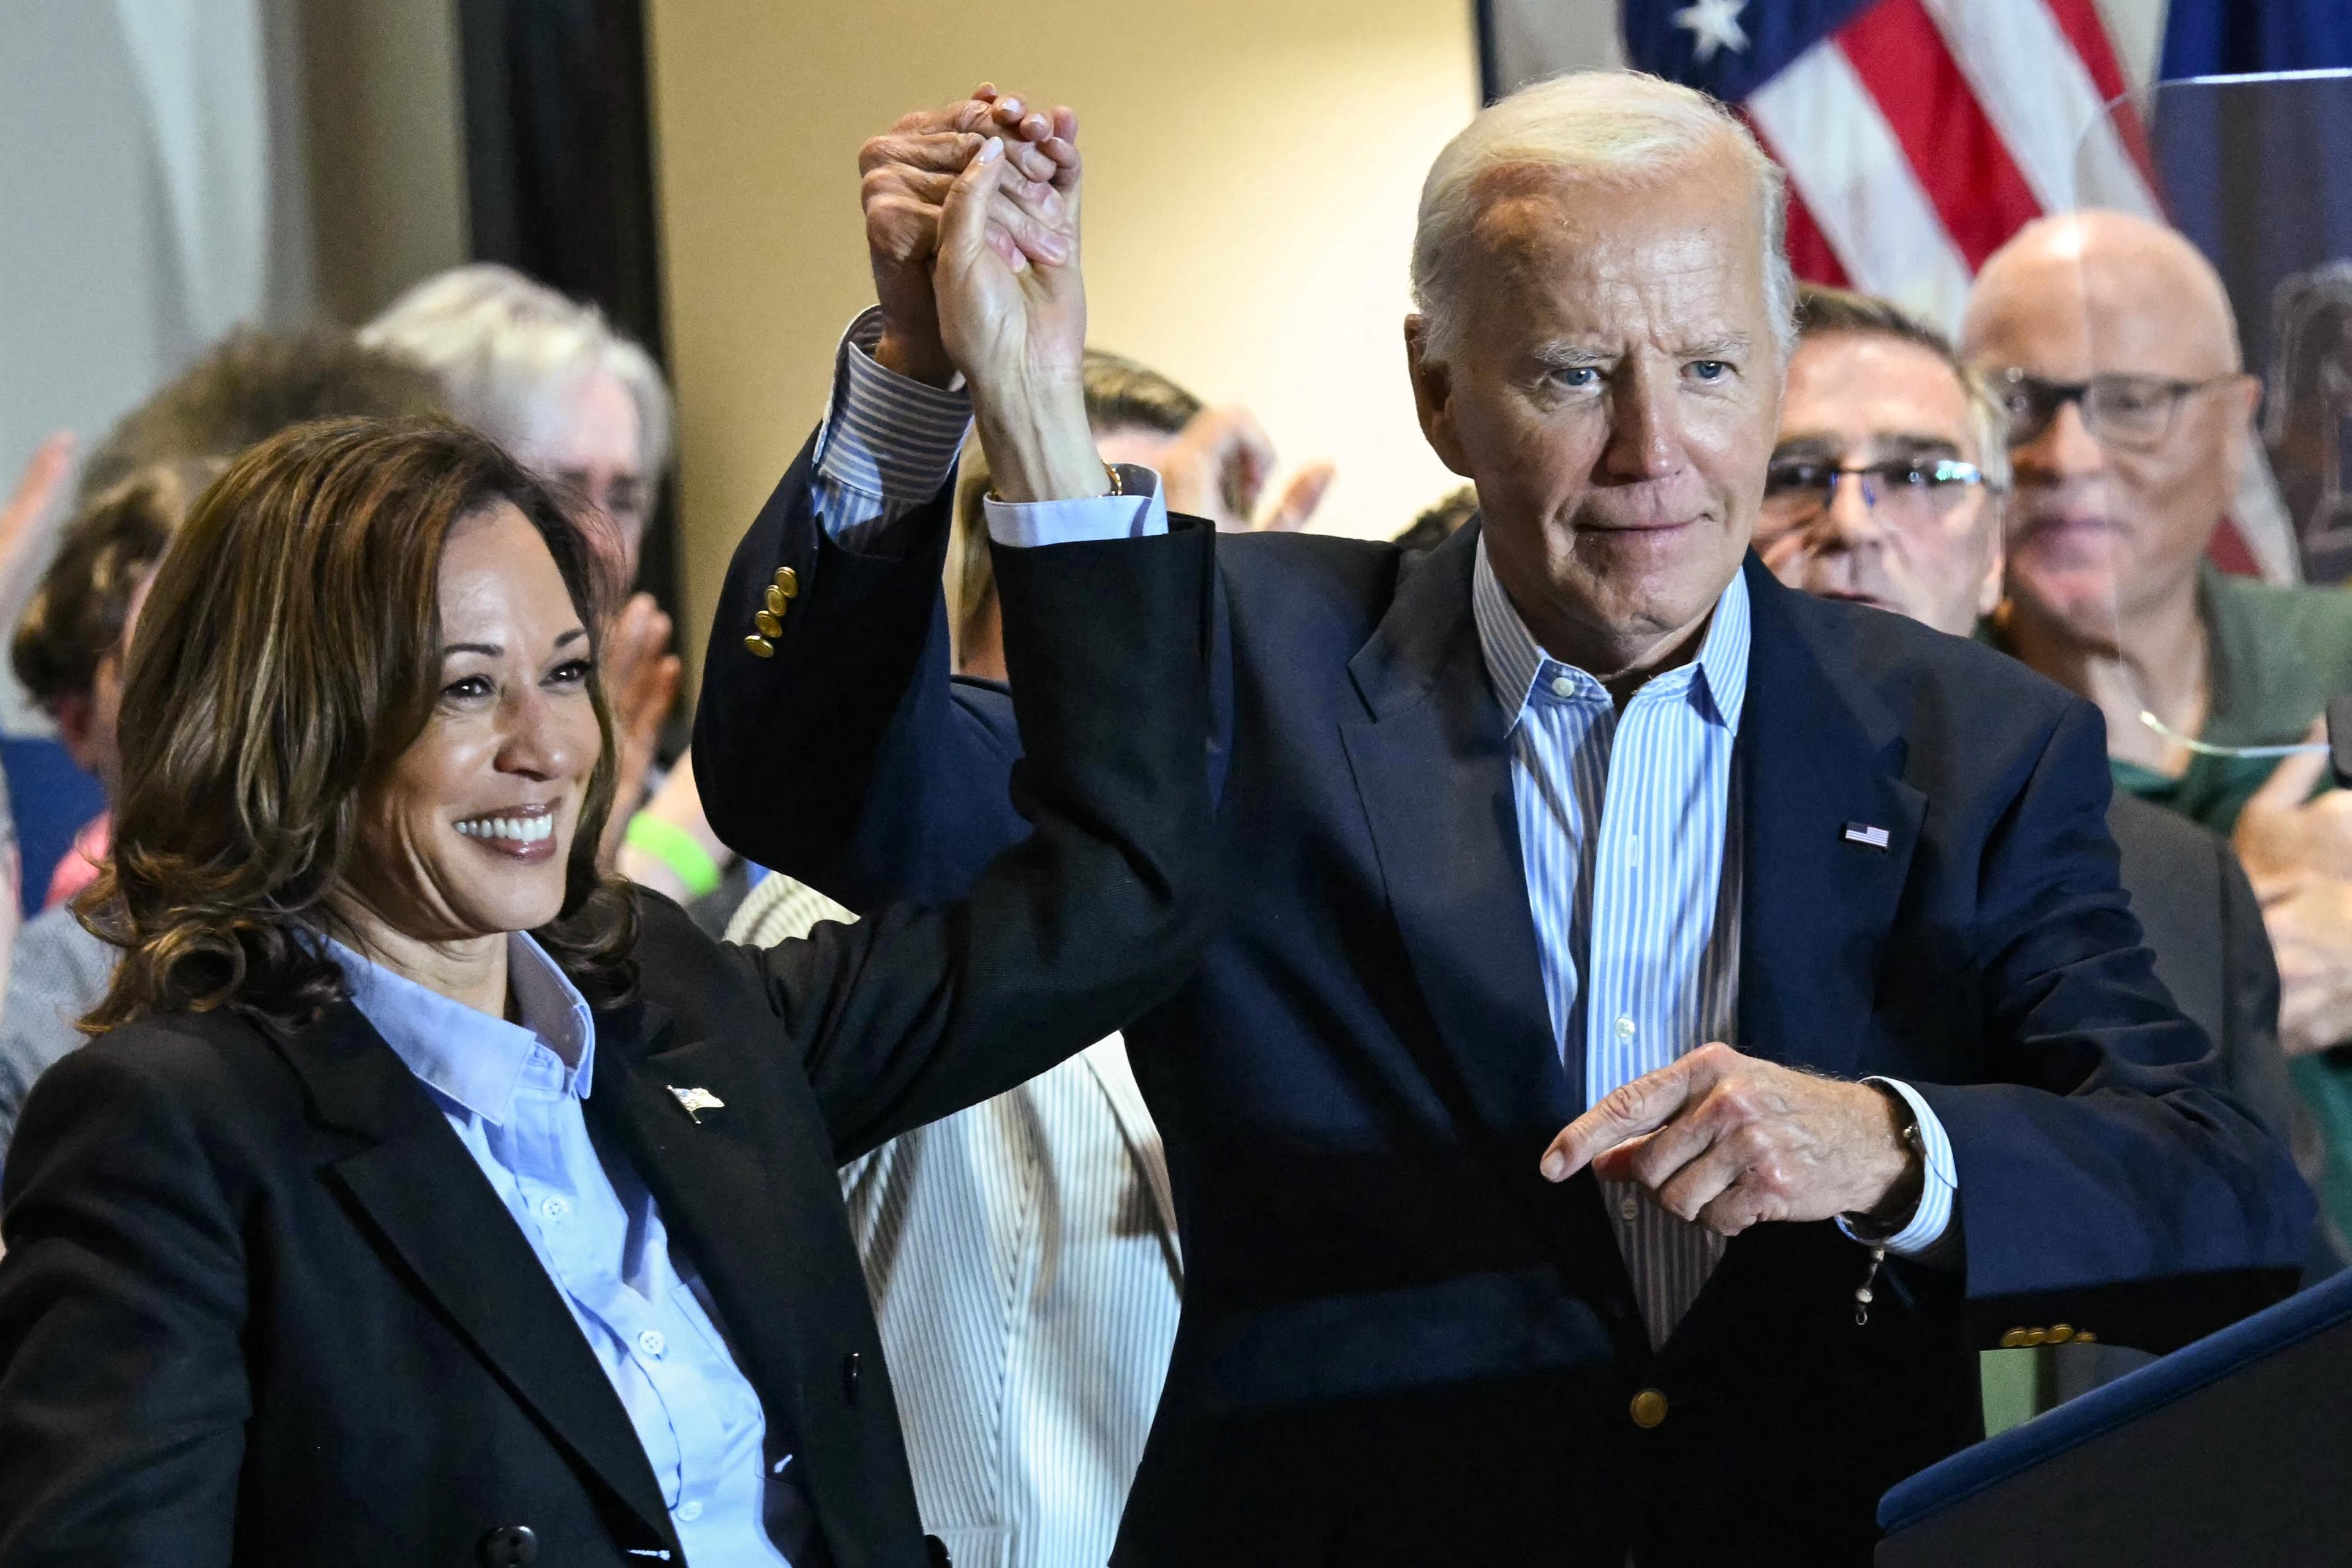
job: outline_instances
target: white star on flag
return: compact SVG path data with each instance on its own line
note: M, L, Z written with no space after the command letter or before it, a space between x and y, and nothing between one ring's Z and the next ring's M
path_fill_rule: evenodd
M1738 19L1747 0L1698 0L1673 15L1672 23L1693 33L1695 60L1701 65L1709 62L1719 47L1738 53L1746 51L1750 42Z

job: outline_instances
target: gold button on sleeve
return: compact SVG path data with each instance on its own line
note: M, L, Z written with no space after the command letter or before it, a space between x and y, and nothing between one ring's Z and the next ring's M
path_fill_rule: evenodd
M754 621L755 627L761 636L772 638L781 636L782 624L779 616L765 610L755 613Z
M2027 1331L2021 1343L2028 1347L2037 1347L2049 1342L2050 1335L2049 1331L2043 1328L2036 1327Z
M2096 1334L2087 1330L2077 1330L2074 1335L2074 1342L2080 1343L2094 1343L2098 1342Z
M1644 1430L1656 1428L1667 1416L1669 1406L1667 1397L1656 1388L1645 1388L1635 1394L1630 1402L1629 1414L1635 1426Z
M1999 1344L2001 1349L2015 1349L2025 1346L2027 1331L2021 1328L2013 1328L2001 1335Z
M773 576L773 584L786 599L796 597L801 590L796 570L790 566L783 566L777 569Z
M772 584L765 591L764 600L766 611L780 617L785 613L790 601L781 589Z
M2062 1323L2052 1326L2049 1331L2048 1342L2053 1344L2064 1343L2075 1337L2075 1331L2069 1325Z
M773 658L774 650L772 644L763 637L753 635L743 638L743 645L747 650L755 656L763 659Z

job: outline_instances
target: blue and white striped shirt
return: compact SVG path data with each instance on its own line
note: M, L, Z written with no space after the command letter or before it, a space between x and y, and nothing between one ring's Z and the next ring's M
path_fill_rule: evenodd
M1545 656L1493 574L1480 539L1472 605L1492 688L1513 724L1513 783L1520 844L1554 1037L1562 1052L1581 1051L1587 1103L1713 1039L1737 1046L1742 828L1731 763L1748 675L1749 609L1744 576L1732 577L1692 663L1653 678L1619 710L1593 676ZM818 442L814 501L824 526L845 545L871 548L891 523L938 493L970 425L969 396L898 377L873 362L878 311L854 321L841 346L831 405ZM1633 1184L1606 1184L1610 1210L1654 1344L1664 1342L1696 1296L1724 1249L1721 1237L1675 1217ZM1148 495L988 508L992 536L1029 544L1164 530L1164 504L1146 474ZM1916 1115L1926 1154L1926 1182L1916 1215L1887 1246L1897 1256L1925 1252L1944 1235L1958 1184L1948 1140L1930 1107L1905 1083L1877 1079L1903 1095Z

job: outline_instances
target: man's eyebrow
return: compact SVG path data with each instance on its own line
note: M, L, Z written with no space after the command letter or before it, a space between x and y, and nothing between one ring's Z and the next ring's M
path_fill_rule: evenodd
M1553 340L1536 345L1529 356L1541 365L1557 368L1585 367L1606 363L1612 357L1605 351L1567 340Z
M1832 458L1843 451L1856 447L1892 458L1930 458L1957 457L1961 449L1958 442L1949 437L1911 432L1872 432L1857 439L1838 434L1818 433L1785 439L1775 446L1774 458L1795 455Z
M1907 456L1957 456L1961 448L1953 437L1922 433L1893 432L1874 435L1872 444L1888 451Z
M1731 331L1685 345L1678 356L1685 359L1728 358L1747 353L1752 345L1752 341L1745 332Z

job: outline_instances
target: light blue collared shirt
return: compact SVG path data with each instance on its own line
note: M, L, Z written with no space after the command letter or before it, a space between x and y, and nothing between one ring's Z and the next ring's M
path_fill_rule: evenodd
M1562 1053L1581 1053L1587 1103L1713 1039L1737 1046L1741 859L1731 763L1748 675L1749 609L1744 576L1733 576L1693 662L1649 680L1620 711L1594 677L1546 657L1495 577L1480 539L1472 604L1491 686L1512 723L1514 791L1521 849L1553 1033ZM945 485L971 420L968 394L920 384L879 366L870 353L881 331L878 310L856 319L840 343L832 400L817 442L814 500L822 526L849 548L887 549L889 528ZM1632 1184L1604 1184L1611 1213L1654 1344L1664 1343L1723 1253L1722 1238L1675 1217ZM1130 467L1128 496L1025 505L988 502L990 532L1001 543L1033 544L1157 533L1168 526L1155 476ZM1887 1250L1912 1257L1930 1249L1948 1228L1958 1180L1948 1136L1924 1099L1897 1080L1874 1079L1900 1093L1916 1115L1927 1164L1921 1203Z
M1731 766L1748 677L1751 614L1744 574L1735 574L1719 597L1695 659L1647 680L1620 710L1597 679L1545 655L1494 574L1482 536L1474 567L1473 608L1491 686L1511 723L1514 792L1520 847L1551 1023L1563 1059L1580 1059L1586 1105L1712 1040L1737 1045L1742 893L1741 816ZM1603 1182L1604 1195L1654 1344L1663 1344L1701 1289L1725 1247L1715 1232L1675 1217L1636 1184ZM1902 1094L1917 1116L1928 1167L1920 1205L1888 1250L1906 1256L1928 1249L1948 1227L1957 1177L1947 1136L1926 1101L1899 1081L1879 1079Z
M827 1560L806 1499L790 1479L791 1456L771 1451L763 1409L716 1324L714 1309L689 1261L673 1257L657 1205L624 1157L593 1140L583 1110L593 1078L595 1039L591 1011L574 986L529 934L509 937L509 989L520 1023L509 1023L443 996L335 943L354 1005L429 1091L540 1259L622 1401L646 1455L688 1561L700 1568L813 1568Z

